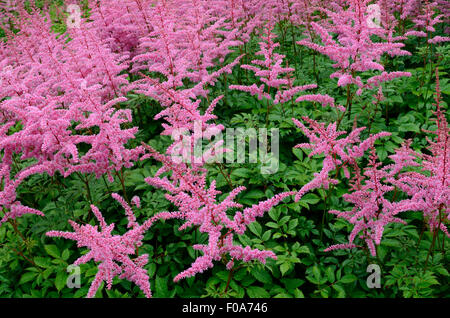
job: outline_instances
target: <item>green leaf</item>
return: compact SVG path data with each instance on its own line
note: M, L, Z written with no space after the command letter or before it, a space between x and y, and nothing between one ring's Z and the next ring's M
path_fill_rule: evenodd
M25 272L21 277L19 283L19 285L26 283L34 279L38 274L39 273L33 272Z
M351 283L357 280L357 277L355 275L351 274L348 274L344 276L340 279L341 284L342 283Z
M267 284L273 283L272 282L272 278L270 274L268 273L263 269L255 267L255 268L252 269L251 273L256 279L262 283Z
M287 290L291 291L296 289L302 285L303 285L304 281L300 279L292 278L286 278L282 279L282 281L284 284Z
M337 298L344 298L345 296L345 291L343 287L337 284L334 284L333 287L338 293Z
M167 278L162 278L158 276L157 275L155 281L156 297L161 298L165 298L169 297L169 294L167 286Z
M216 276L223 281L226 282L228 281L228 276L229 278L230 272L228 271L221 271L217 273L216 272Z
M266 223L266 226L273 228L278 228L279 226L279 225L273 222L270 222Z
M272 298L293 298L292 295L290 295L286 293L280 293L276 295Z
M248 178L252 173L250 169L244 168L239 168L232 171L231 176L242 178Z
M418 133L420 133L420 129L419 126L413 123L403 123L405 124L401 124L398 128L398 131L404 132L408 132L410 131Z
M321 276L319 268L316 266L315 265L312 269L312 274L313 274L316 281L320 281L321 280Z
M446 276L450 276L449 272L444 268L442 267L440 267L436 269L437 272L442 275Z
M308 193L302 197L300 201L302 201L306 203L314 205L320 201L320 198L316 195L312 193Z
M32 260L34 260L35 264L41 267L46 268L51 266L51 263L49 259L42 257L36 257Z
M288 263L283 263L282 265L281 263L280 270L283 277L284 275L285 273L286 275L287 270L288 272L290 268L290 264Z
M385 238L387 239L382 240L381 244L385 246L392 247L401 248L402 246L402 244L397 240L393 239L389 239Z
M297 289L294 290L294 294L295 298L305 298L305 297L302 291L297 288Z
M55 284L55 285L58 291L60 291L65 287L67 279L67 276L65 272L61 271L56 275Z
M44 247L47 253L51 256L55 258L60 258L59 250L58 249L56 245L51 244L49 245L44 245Z
M247 288L247 293L250 298L269 298L270 296L268 292L264 289L260 287L256 286L251 286Z
M259 199L264 197L265 196L264 192L258 189L255 189L248 192L244 195L244 198L249 199Z
M334 271L332 267L328 267L326 270L327 277L329 282L332 283L335 281L335 276Z
M290 216L286 215L288 216L285 216L278 221L278 224L281 226L288 222L290 220Z
M248 227L252 233L253 233L259 237L262 233L262 228L260 224L256 222L248 224Z
M62 256L61 256L63 260L67 261L70 255L70 251L67 249L65 249L62 254Z
M263 234L261 239L264 241L266 241L270 239L271 234L271 230L268 230L263 233L265 234Z

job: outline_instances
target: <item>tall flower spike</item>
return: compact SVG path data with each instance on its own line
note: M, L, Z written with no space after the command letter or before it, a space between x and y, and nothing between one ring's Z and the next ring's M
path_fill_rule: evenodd
M359 169L356 159L364 156L364 154L374 143L379 138L389 136L391 133L383 132L370 136L367 140L361 141L359 135L366 128L364 127L354 129L348 136L338 139L341 136L345 135L346 131L336 131L336 123L331 123L326 127L324 123L319 123L307 117L302 118L311 127L308 128L301 122L294 118L292 119L297 126L302 130L310 142L297 145L295 148L311 149L310 157L322 153L325 157L323 161L323 166L321 172L315 174L314 179L300 189L295 197L296 201L300 200L303 195L312 190L323 186L326 190L332 184L337 184L338 180L329 176L332 171L336 171L336 177L340 169L343 169L347 178L351 178L348 168L352 168L358 177Z
M128 218L128 227L132 228L122 235L113 235L114 223L108 226L97 206L90 205L93 212L100 224L100 232L97 226L93 226L89 224L81 225L69 220L74 232L49 231L45 234L50 237L60 237L76 241L78 247L87 247L90 251L76 260L73 265L78 265L86 263L91 260L99 262L98 271L91 285L87 295L88 299L94 297L102 282L105 281L108 289L112 289L112 284L114 277L119 276L120 279L126 279L138 285L148 299L151 297L151 293L149 279L147 272L143 267L148 263L148 255L144 254L132 259L131 256L136 254L136 248L141 247L144 234L156 220L160 219L179 218L179 214L160 213L149 219L141 225L138 224L131 208L122 197L114 193L113 198L117 200L124 209Z
M233 239L235 235L242 235L245 231L247 226L273 207L281 202L286 197L291 196L293 192L282 193L242 211L237 211L232 218L226 213L230 208L241 209L242 205L234 201L237 195L245 189L245 187L238 187L232 190L228 196L221 202L217 202L217 195L222 193L216 189L215 180L207 187L205 171L192 169L185 163L176 163L169 157L159 153L149 146L145 145L149 156L163 163L162 167L157 173L155 177L149 177L145 181L151 185L165 190L169 192L165 197L177 207L179 212L174 212L184 220L184 224L178 230L182 230L194 226L198 226L199 232L208 234L208 244L194 245L194 249L202 251L203 255L197 258L190 267L177 275L174 279L175 283L184 278L191 277L214 266L214 261L218 261L229 255L230 257L227 267L232 268L235 261L240 260L244 262L255 260L265 262L267 258L277 259L273 251L261 251L257 249L252 249L248 246L244 247L235 244ZM170 178L160 176L166 172L171 172Z
M258 59L251 61L252 65L242 64L241 68L254 72L256 77L258 77L261 85L254 84L250 85L230 85L228 88L247 92L254 96L255 95L260 99L265 98L272 101L275 104L288 102L298 93L306 90L316 88L317 84L313 84L298 86L293 86L294 78L289 74L296 70L294 68L282 66L285 55L276 53L275 49L281 45L275 41L276 35L274 32L274 24L271 19L265 26L259 45L260 49L255 55L262 56L263 60ZM315 94L307 94L299 97L295 102L306 101L320 102L323 106L334 106L334 99L327 95Z
M386 193L393 191L395 187L387 184L391 176L389 172L384 169L378 169L381 165L376 154L375 150L372 146L369 164L364 173L365 181L358 180L358 183L353 186L354 190L350 193L344 194L343 197L346 201L354 205L353 210L344 212L333 210L329 212L345 219L354 226L349 238L349 243L340 245L334 245L324 250L331 251L337 249L356 247L353 241L358 237L365 241L372 256L376 256L376 245L380 244L385 226L391 223L400 223L405 224L405 221L397 217L398 213L410 210L412 205L410 201L406 200L398 202L390 202L385 196Z
M443 42L450 42L450 37L432 36L432 34L436 31L435 26L436 25L443 22L442 18L444 17L444 14L436 14L436 10L438 7L438 2L434 1L425 0L422 6L422 11L413 21L415 24L415 30L408 31L405 35L410 36L422 37L427 38L427 42L431 44L437 44Z
M303 40L298 43L326 55L336 63L332 65L336 70L329 78L338 78L337 86L344 87L351 84L358 86L357 94L360 95L364 89L373 87L364 83L359 73L372 70L384 72L384 66L380 63L380 59L383 54L388 53L392 55L410 55L410 53L401 49L405 44L395 42L393 38L388 36L388 31L381 27L372 28L368 24L369 17L367 9L368 0L346 0L343 6L334 10L324 9L332 22L328 25L321 25L315 22L311 22L311 26L314 31L321 39L322 45L316 44L311 37ZM390 39L388 42L382 43L373 42L373 36ZM397 72L395 77L404 76L411 76L410 72ZM385 74L379 80L387 81L393 78ZM337 40L334 39L334 33L337 34ZM372 84L380 84L377 82L372 80Z
M392 157L396 163L392 168L398 171L402 171L396 179L391 182L410 196L415 207L410 210L422 211L425 219L429 226L431 233L440 230L450 237L447 225L450 219L450 131L444 109L441 108L441 95L440 91L438 70L436 68L436 82L435 111L437 131L428 131L428 133L434 135L434 138L427 138L429 154L419 153L411 149L408 142L401 148ZM404 171L403 169L410 167L422 167L421 172Z

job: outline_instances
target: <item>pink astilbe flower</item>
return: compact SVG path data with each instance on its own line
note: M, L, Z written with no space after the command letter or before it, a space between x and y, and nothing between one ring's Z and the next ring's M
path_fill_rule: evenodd
M271 1L251 0L218 0L214 1L207 1L213 15L224 18L226 25L225 29L227 33L232 32L235 39L247 43L257 29L263 26L269 15L267 8L271 8Z
M400 20L400 23L403 23L398 29L399 34L397 34L397 28L399 25L399 21L397 19L394 14L395 10L392 6L395 5L395 2L387 0L378 0L378 5L380 9L380 26L386 31L382 34L380 34L381 39L383 39L386 43L390 43L395 44L395 43L403 41L407 39L407 37L403 35L404 31L402 27L404 23L404 21ZM391 51L387 52L391 57L397 56L401 56L410 55L409 52L404 50L400 47L394 47ZM404 7L400 6L400 11L402 11ZM406 0L399 0L404 1Z
M336 250L345 249L359 248L362 247L354 244L347 243L345 244L338 244L332 245L325 249L324 252L328 252Z
M365 181L358 180L352 184L353 191L343 195L343 198L354 206L352 210L343 212L334 210L328 212L345 219L354 226L349 238L349 243L340 245L335 245L328 248L324 251L329 251L337 249L343 249L356 247L353 241L358 237L366 242L369 251L372 256L376 256L376 245L380 244L385 226L391 223L400 223L405 224L406 222L396 216L398 213L410 210L413 205L409 200L397 202L391 202L385 197L386 193L393 191L395 187L386 183L392 175L385 169L379 169L381 163L377 161L376 151L372 148L369 164L364 173Z
M67 42L63 35L58 37L52 32L50 18L35 12L21 10L15 21L20 30L15 36L7 30L8 40L1 48L0 61L1 68L0 73L0 121L4 124L0 140L0 149L4 154L0 164L2 185L1 204L7 209L16 206L7 215L12 218L32 209L18 209L20 202L16 201L15 189L30 175L46 173L52 176L58 171L65 177L75 172L95 173L97 177L107 174L112 180L111 171L131 166L141 152L142 148L128 149L124 146L133 138L138 128L122 128L122 124L131 122L131 110L118 110L118 103L125 101L125 87L128 83L126 75L120 74L127 66L118 55L111 52L103 42L81 22L80 29L70 30L71 41ZM12 171L13 161L19 162L32 159L32 163L17 171ZM81 151L82 144L89 145L88 151ZM12 127L16 128L13 133L8 130Z
M102 38L112 51L117 53L127 55L131 58L139 53L139 40L152 30L148 15L150 14L150 10L153 0L103 0L101 1L89 1L90 13L90 21L89 28Z
M405 35L410 36L422 37L427 38L427 42L431 44L437 44L443 42L450 42L450 37L436 36L432 37L432 33L436 32L435 25L443 22L442 18L444 17L444 14L440 14L435 11L437 11L438 3L434 1L425 0L421 8L422 9L422 13L418 15L413 21L415 24L415 30L408 31Z
M322 45L316 44L311 37L297 43L306 46L327 56L336 63L332 65L337 70L329 77L334 78L338 78L338 86L344 87L348 85L353 84L358 87L357 94L361 94L364 88L369 88L358 73L369 71L376 71L385 72L384 66L380 63L380 59L383 54L388 53L392 55L408 55L411 54L401 49L405 44L395 42L401 38L394 38L388 31L381 27L369 27L368 23L369 17L367 10L367 6L368 0L349 0L345 1L347 6L331 10L324 8L323 11L327 14L331 21L329 25L321 25L315 22L311 22L311 26L315 33L321 37ZM385 42L373 42L373 36L377 36L388 40ZM411 74L403 71L402 76L410 76ZM334 39L333 34L337 34L337 40ZM389 77L383 76L383 79L388 80Z
M296 69L282 66L285 55L280 54L275 52L275 49L281 45L275 41L276 36L273 31L274 27L274 23L270 20L264 28L264 32L259 43L260 50L255 55L262 56L263 60L257 59L252 61L252 65L242 64L241 68L252 71L262 84L260 86L253 84L248 86L244 85L229 85L230 89L238 90L250 93L252 95L256 95L261 101L262 97L272 101L275 104L288 102L298 93L305 90L317 88L317 84L313 84L298 86L292 86L295 79L290 75ZM324 106L334 106L334 99L328 95L314 94L310 94L297 97L296 102L305 101L312 101L321 103Z
M450 237L447 225L450 219L450 130L444 111L441 107L440 103L441 99L440 92L438 71L436 69L436 112L435 110L437 130L428 133L435 135L434 139L428 138L428 150L430 154L424 154L413 151L407 143L397 151L393 158L396 162L393 168L400 172L403 169L409 167L421 167L421 172L404 172L400 173L398 178L391 181L395 185L410 196L412 202L416 205L410 210L422 211L431 231L441 230Z
M436 0L437 4L438 4L438 8L443 15L444 20L442 21L444 22L446 26L444 30L444 31L446 34L450 34L450 2L446 0Z
M167 122L162 124L164 130L161 135L171 135L173 139L173 143L167 148L166 153L177 159L177 160L190 162L193 169L203 166L215 154L227 151L221 147L223 142L219 140L212 145L209 153L202 152L202 147L197 145L204 139L210 139L223 131L224 126L208 122L217 118L212 112L223 96L220 96L213 100L210 105L203 114L199 107L201 100L198 99L194 101L190 98L186 96L184 91L169 89L150 78L146 77L148 81L154 84L154 90L145 92L150 96L158 96L161 104L164 108L161 112L156 115L155 119L163 119Z
M308 28L310 24L315 18L314 14L317 13L318 9L320 5L320 0L314 0L310 1L304 0L298 0L292 1L292 5L289 7L291 14L289 20L294 24L298 26L303 26L306 28Z
M182 0L184 1L168 1L158 2L151 6L147 15L152 28L150 32L140 40L139 53L133 59L133 72L147 71L163 75L165 80L159 84L166 89L178 89L182 88L186 95L194 99L200 96L206 97L208 93L206 86L213 85L222 73L231 73L231 68L238 63L241 57L217 70L212 73L211 69L215 64L215 59L222 63L225 57L231 52L231 48L240 44L232 30L228 33L222 30L227 27L224 19L213 14L214 10L209 8L210 4L206 1ZM153 83L144 78L136 82L130 87L142 93L150 92L155 89ZM184 88L184 80L188 80L195 84L192 88ZM159 81L159 77L154 79Z
M87 224L81 226L73 221L69 221L75 232L50 231L45 234L50 237L60 237L76 241L78 247L87 247L90 251L76 260L73 265L78 265L86 263L92 260L96 262L101 262L98 266L98 271L92 283L87 295L88 299L94 297L102 282L105 281L108 289L112 289L112 284L114 277L119 276L120 279L126 279L138 285L148 299L151 297L151 293L149 279L147 272L143 267L148 263L148 255L144 254L132 259L131 256L137 254L136 249L142 245L142 240L144 234L156 220L163 219L176 218L180 216L175 213L169 214L164 212L156 215L146 221L141 225L138 224L130 206L126 203L122 197L117 194L111 195L119 202L126 212L128 220L128 227L132 228L123 235L113 235L114 224L107 225L107 224L98 208L91 204L92 213L93 212L100 224L100 232L98 227Z
M360 140L360 134L366 127L363 127L355 129L345 137L339 139L339 137L345 135L346 131L336 131L337 123L332 123L327 126L323 123L319 123L307 117L302 118L310 127L309 129L301 122L294 118L292 119L297 126L301 129L309 140L309 143L298 144L295 148L311 149L309 157L320 154L324 155L322 170L314 175L314 179L302 187L297 193L295 197L296 201L300 200L303 195L312 190L323 186L327 190L331 184L338 184L336 178L340 169L343 169L347 178L350 178L350 172L348 168L352 168L356 176L360 176L360 170L356 159L363 157L365 152L374 145L375 141L382 137L390 136L390 133L382 132L371 136L367 139L363 141ZM331 171L336 171L336 177L330 177Z
M385 226L390 223L406 223L395 215L408 211L422 211L431 231L435 235L439 230L450 237L447 225L450 219L450 171L449 167L450 157L450 130L443 110L440 105L440 92L438 71L436 69L436 118L437 130L429 133L436 135L435 140L428 139L430 154L422 154L415 151L410 148L411 141L406 141L394 154L388 157L394 162L380 169L381 164L378 160L373 147L369 164L364 173L363 178L356 176L352 181L351 192L343 195L344 199L355 206L351 211L342 212L333 210L329 212L349 221L354 227L349 237L349 243L330 246L326 251L357 247L353 242L358 235L365 241L372 255L376 256L376 245L380 244ZM397 202L394 201L398 191L402 191L410 197ZM390 192L394 192L392 200L388 200L385 195ZM409 168L420 169L421 171L404 171Z
M8 212L6 212L2 219L0 221L0 225L9 220L18 218L25 214L33 214L41 216L45 216L44 215L41 211L22 205L20 202L13 200L12 201L10 197L8 197L8 192L5 191L0 194L0 202L7 202L3 206L7 207L11 210ZM14 201L11 203L9 202Z
M208 244L195 245L194 248L203 252L202 256L198 257L190 267L173 278L175 282L187 277L191 277L213 267L213 262L222 260L227 254L231 257L227 266L230 270L236 260L247 262L254 260L265 262L267 258L277 259L273 251L261 251L257 249L252 249L248 246L244 247L235 244L233 240L234 236L243 234L247 226L284 199L294 193L288 192L277 195L272 198L235 213L233 217L228 216L227 211L232 208L239 209L243 206L235 201L236 196L246 187L238 187L232 190L228 196L222 202L217 202L217 195L222 193L216 189L214 180L208 187L206 183L206 171L193 171L186 163L175 163L170 157L160 154L150 147L145 145L149 156L164 164L154 177L147 178L146 182L155 187L164 189L170 193L165 196L171 202L178 207L178 212L173 212L181 215L185 222L178 230L182 230L197 225L200 232L208 234ZM170 179L161 175L167 172L171 172Z
M412 16L416 15L418 10L420 10L421 0L393 0L389 1L386 2L390 6L389 7L392 12L398 12L400 15L400 19L404 20Z

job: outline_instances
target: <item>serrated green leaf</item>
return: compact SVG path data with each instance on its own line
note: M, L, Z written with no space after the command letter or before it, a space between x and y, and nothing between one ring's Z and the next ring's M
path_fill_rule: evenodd
M56 245L51 244L49 245L44 245L44 248L49 255L55 258L60 258L60 256L59 251Z
M19 281L19 285L26 283L33 280L38 274L39 273L33 272L25 272L21 277Z
M262 283L267 284L273 283L272 282L272 278L270 274L268 273L263 269L256 267L252 269L251 273L256 279Z
M348 274L344 276L340 279L340 282L345 284L347 283L351 283L357 280L357 277L355 275L351 274Z
M251 286L246 289L247 293L250 298L269 298L270 296L268 292L264 289L261 287L255 286Z
M282 263L280 267L280 271L283 277L286 273L287 272L288 272L290 268L290 264L288 263Z
M58 291L60 291L65 287L67 279L67 274L64 272L61 271L57 273L55 280L55 285Z

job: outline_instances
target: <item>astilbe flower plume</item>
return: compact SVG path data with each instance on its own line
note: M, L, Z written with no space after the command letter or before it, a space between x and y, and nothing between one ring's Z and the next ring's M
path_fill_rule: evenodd
M377 5L379 6L371 10L379 9L380 21L378 21L379 25L386 31L382 34L380 34L380 38L389 44L390 43L394 44L395 43L402 42L408 38L404 35L404 29L403 31L404 21L403 22L400 17L400 23L403 23L402 25L399 25L399 21L395 15L395 11L392 7L394 2L386 0L378 0ZM401 56L410 55L409 52L404 50L400 47L396 47L390 51L386 53L392 57L397 56Z
M350 179L350 172L349 168L352 168L353 172L358 179L360 178L360 170L357 159L363 157L366 151L373 146L376 140L382 137L390 136L390 133L385 132L381 132L371 136L361 142L360 135L366 127L354 128L348 135L343 138L339 138L347 133L344 131L337 131L337 122L331 123L327 126L323 123L320 123L304 116L303 120L308 123L310 128L306 127L303 123L294 118L292 119L297 126L301 129L309 140L309 143L298 144L295 148L310 149L309 157L320 154L325 156L323 162L321 171L315 174L314 179L302 187L297 193L295 197L296 201L300 200L303 195L312 190L322 186L327 190L331 184L338 184L337 175L342 168L346 177ZM331 171L335 171L336 177L330 177Z
M400 15L400 19L404 20L408 18L416 15L418 10L420 10L421 0L395 0L391 1L386 1L389 6L389 7L392 12L398 12Z
M263 97L271 101L275 104L289 102L298 92L316 88L317 84L311 84L299 86L292 86L295 79L291 74L296 69L282 66L285 56L275 52L275 49L281 45L275 41L276 35L274 32L274 23L270 20L264 28L259 44L260 50L254 54L263 57L263 60L257 59L250 62L254 65L242 64L241 68L254 72L255 76L259 78L261 85L254 84L250 85L229 85L230 89L238 90L250 93L252 95L256 95L260 101ZM335 106L333 98L327 95L315 94L308 94L297 97L296 102L305 101L312 101L321 103L324 106Z
M131 58L140 53L139 46L140 39L153 30L150 23L149 16L153 0L123 0L119 1L115 0L103 0L101 1L89 1L90 13L90 29L98 34L105 42L113 52L126 55Z
M252 0L217 0L213 1L206 1L208 2L213 14L224 18L226 25L226 33L232 32L235 40L238 40L244 43L249 42L253 34L256 30L264 25L265 20L268 16L267 12L267 8L270 8L270 1Z
M175 214L180 215L184 223L179 229L180 231L189 227L198 226L199 232L208 234L208 244L194 245L194 249L202 251L203 255L199 257L192 263L191 267L178 274L174 279L175 282L187 277L191 277L214 266L213 262L225 259L229 255L227 266L228 270L234 267L234 262L239 260L246 262L258 260L264 263L268 257L276 260L276 255L271 251L263 251L235 244L233 240L234 236L243 234L247 226L284 199L294 193L288 192L276 195L272 198L236 212L231 219L226 212L230 209L241 209L242 205L234 201L236 197L246 187L238 187L232 190L223 201L218 202L216 196L222 192L216 190L215 180L208 187L206 181L206 171L199 170L194 171L185 163L176 163L168 156L158 153L152 147L145 145L148 153L144 158L152 157L164 164L154 177L147 178L146 182L156 187L161 188L169 192L165 197L179 209ZM170 179L163 175L170 172Z
M444 30L444 31L446 34L450 34L450 2L446 0L436 0L438 7L440 11L443 15L444 20L442 21L444 22L446 26Z
M416 18L412 20L415 24L415 29L407 32L405 35L410 36L422 37L427 38L427 42L430 44L437 44L443 42L450 42L450 37L432 36L433 33L436 32L435 26L443 21L444 14L437 12L438 2L434 1L425 0L421 8L421 14L418 14Z
M304 26L307 35L311 30L310 23L314 21L318 22L321 20L320 13L321 8L326 6L331 7L336 4L333 2L329 2L325 3L321 0L294 0L291 7L292 12L292 16L289 20L297 26Z
M431 233L440 230L450 237L450 235L447 227L450 220L450 129L445 114L445 110L441 108L441 96L439 84L439 75L436 68L436 104L435 119L437 130L427 132L436 136L432 138L427 137L428 143L428 153L420 153L411 149L410 142L405 143L403 147L397 150L395 156L404 160L397 160L396 168L399 172L406 168L420 167L421 171L404 171L400 173L398 178L392 181L396 186L410 196L415 207L410 210L422 211L425 219L429 226Z
M380 61L381 56L386 53L393 55L409 55L410 53L401 49L405 45L402 43L395 42L393 36L389 37L388 31L381 27L370 27L368 24L369 16L367 10L369 0L345 0L346 7L338 7L334 10L324 8L323 10L329 17L331 23L321 25L315 22L311 22L311 26L315 33L320 36L323 45L315 44L312 38L307 38L297 43L317 51L327 56L336 63L332 65L337 70L329 77L334 78L338 78L337 86L344 87L353 83L358 87L357 94L361 94L364 89L377 87L383 82L389 81L395 78L405 76L411 76L410 72L396 72L390 73L386 72ZM377 75L377 79L369 78L366 84L358 73L367 71L380 71L382 75ZM389 39L387 42L373 42L373 36ZM337 34L337 40L334 39L334 34Z
M163 85L144 75L148 81L154 84L154 90L146 92L151 96L158 96L161 105L164 109L155 116L155 120L162 119L166 121L162 124L163 130L160 135L168 135L173 137L173 143L167 148L166 153L178 160L187 161L191 163L193 169L203 166L210 158L214 156L212 153L218 154L227 151L221 147L223 142L219 140L212 145L208 153L203 153L201 147L198 147L199 142L204 138L210 139L223 131L224 127L223 125L208 122L217 118L213 113L214 109L223 96L220 96L213 100L204 113L199 107L202 100L198 99L194 101L186 95L184 90L167 89Z
M180 217L175 213L160 213L147 220L141 226L136 222L136 218L131 208L122 197L115 193L111 196L119 202L125 211L128 221L128 226L129 230L123 235L113 235L112 232L116 226L113 224L108 225L97 207L91 204L92 211L100 224L100 232L97 225L93 226L89 224L80 225L72 221L69 221L75 232L50 231L45 234L50 237L58 237L76 241L78 247L87 247L89 252L77 259L73 264L77 266L91 261L100 262L98 266L98 271L91 285L87 295L88 299L94 297L102 282L105 281L108 289L112 288L113 279L117 276L121 279L126 279L138 285L145 295L150 299L151 293L149 279L147 272L144 267L148 262L148 254L137 256L137 248L141 246L144 234L157 219L166 219ZM132 258L135 254L136 258Z
M392 223L397 223L406 224L405 221L397 217L397 214L410 210L412 205L409 200L404 200L397 202L392 202L385 196L396 188L388 182L392 177L392 172L385 168L378 168L382 165L378 160L375 149L372 147L368 166L364 169L363 178L355 178L351 184L350 192L343 195L344 200L354 205L352 210L343 212L334 210L328 212L334 214L341 218L345 219L354 226L349 237L349 242L345 244L339 244L331 246L324 251L330 251L344 248L361 247L353 243L360 233L359 238L364 240L372 256L376 256L376 245L380 245L385 226Z
M450 171L449 167L450 157L450 130L443 110L440 105L440 99L439 75L436 69L436 117L437 131L428 132L437 136L434 140L427 138L429 145L428 149L430 154L423 154L411 149L411 140L407 141L392 155L388 157L394 162L379 169L381 163L377 161L376 150L372 147L369 165L366 169L362 178L356 175L352 180L350 192L343 195L344 199L355 206L351 211L342 212L334 210L329 212L349 221L354 227L349 237L349 243L330 246L325 251L358 247L354 242L359 233L361 238L365 241L372 256L376 255L376 245L380 244L385 226L391 223L406 223L396 215L408 211L421 211L433 235L440 231L449 236L448 225L450 218ZM409 197L399 201L395 201L396 196L401 190ZM387 194L393 192L392 199L388 199Z
M75 172L86 173L95 173L97 177L107 174L112 179L111 171L132 166L132 162L137 159L141 149L128 149L124 146L133 138L138 128L122 128L122 124L131 122L131 111L118 109L118 103L125 101L123 88L128 82L121 72L127 68L119 56L111 52L98 37L82 24L79 30L70 31L72 40L66 43L64 36L57 37L52 31L50 18L35 11L30 13L21 9L15 23L21 30L13 36L12 32L7 31L8 41L1 46L0 97L0 121L4 124L1 134L0 145L3 155L0 165L0 176L3 187L0 193L0 205L11 211L6 214L12 218L28 212L39 214L34 210L23 206L16 199L16 189L30 175L46 173L52 176L58 171L65 177ZM29 159L35 160L18 171L12 167ZM83 145L90 146L86 151L81 151Z
M211 71L216 59L223 63L225 55L231 52L230 48L242 43L235 38L232 29L229 33L222 30L225 26L224 19L213 15L208 2L204 0L200 2L185 0L183 1L161 1L152 6L148 16L152 29L146 36L141 39L140 48L140 53L133 58L133 72L149 72L162 75L153 77L154 81L150 81L145 77L138 81L134 82L131 88L148 96L157 94L152 93L157 89L154 84L155 80L166 89L179 89L184 91L185 95L193 99L201 96L205 98L208 94L206 86L213 85L222 73L231 73L231 68L238 63L241 57L217 70ZM189 88L185 87L184 80L188 80L196 85Z

